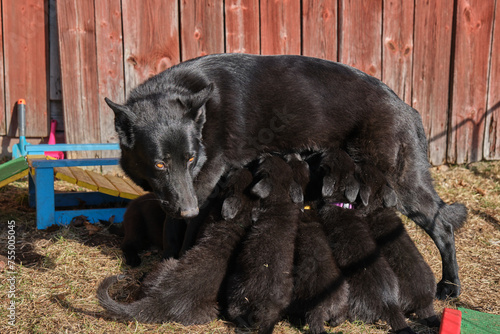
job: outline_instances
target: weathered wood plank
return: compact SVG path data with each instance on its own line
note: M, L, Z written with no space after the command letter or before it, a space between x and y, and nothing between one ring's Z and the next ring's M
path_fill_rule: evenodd
M119 196L125 198L132 199L136 198L140 196L125 180L115 176L110 175L106 175L106 177L120 193Z
M76 167L70 167L71 170L77 181L76 184L83 187L96 191L98 190L98 187L88 173L83 169Z
M260 54L259 9L259 0L229 0L225 2L225 27L226 43L226 52L231 53L235 52L242 53Z
M410 1L402 0L384 0L383 9L383 34L382 39L383 43L382 54L383 63L382 66L382 81L386 83L402 100L411 105L412 71L413 49L413 37L414 3Z
M125 66L125 87L127 96L131 89L150 77L180 62L179 27L178 0L122 0L123 37Z
M57 1L58 23L60 42L60 51L62 82L62 88L64 112L66 141L71 144L80 143L100 143L100 124L99 115L97 67L94 10L94 2L90 0L68 0L66 1ZM99 153L87 151L68 152L69 158L95 158Z
M224 23L223 2L215 0L201 0L197 1L181 1L181 44L182 46L181 57L183 61L189 59L204 55L224 52Z
M500 55L500 1L496 0L495 18L493 36L492 49L490 57L490 72L487 109L485 123L484 155L485 159L500 159Z
M364 1L358 1L340 0L340 29L341 33L340 42L340 61L345 64L352 66L380 79L382 75L382 62L381 58L382 52L381 38L382 32L382 0Z
M453 82L452 101L451 134L449 138L448 161L459 163L472 162L482 160L483 156L483 146L485 119L487 97L488 69L491 46L491 38L495 0L458 0L457 7L457 18Z
M48 3L43 0L28 0L24 1L12 0L2 0L3 21L5 93L7 131L9 136L18 136L17 114L15 110L16 101L22 97L27 101L26 128L26 136L39 137L49 136L48 91L47 87L48 69L48 25L45 24L48 19Z
M65 181L69 183L76 184L77 180L77 179L69 167L56 167L54 168L55 176L56 178Z
M4 87L4 62L3 39L4 41L3 34L3 26L2 22L3 20L0 12L0 92L5 92ZM7 115L5 105L5 98L4 93L0 93L0 135L6 135L7 131L6 127L6 123Z
M447 144L449 88L453 10L453 1L447 1L431 0L427 2L421 1L415 1L415 15L412 93L412 106L420 112L429 143L429 154L430 162L434 165L440 165L446 161L446 150Z
M269 55L274 54L301 54L300 9L300 0L262 0L260 5L261 25L261 53Z
M136 185L133 181L128 178L124 178L123 180L132 188L133 188L136 193L141 196L147 193L147 192L143 190L140 186Z
M87 171L88 174L92 179L97 187L98 191L106 194L118 197L119 196L119 192L107 178L103 175L102 174L90 171Z
M98 93L100 132L101 143L112 143L119 142L114 127L114 114L104 101L105 96L106 97L121 104L125 99L125 86L123 64L122 26L121 11L121 5L120 0L111 0L107 1L95 1L96 33L97 61L98 67ZM101 157L117 157L121 153L118 151L101 151Z
M338 56L337 43L338 45L337 34L337 25L338 9L336 0L303 0L302 3L302 54L308 56L316 57L336 61Z

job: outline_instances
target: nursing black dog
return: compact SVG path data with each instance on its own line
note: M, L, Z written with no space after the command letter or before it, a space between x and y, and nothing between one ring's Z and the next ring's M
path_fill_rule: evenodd
M426 230L438 247L443 261L443 277L438 286L437 297L456 296L461 292L454 243L454 230L462 225L466 218L466 208L460 204L446 205L435 191L428 168L427 145L421 118L417 111L406 104L382 82L353 68L335 62L300 56L262 56L238 54L223 54L206 56L181 63L151 78L133 90L124 106L105 100L115 113L115 128L119 135L122 155L121 165L130 178L145 189L155 191L166 212L173 216L187 218L196 216L221 176L232 166L241 167L264 152L284 152L341 147L357 162L373 164L382 171L397 194L397 208Z

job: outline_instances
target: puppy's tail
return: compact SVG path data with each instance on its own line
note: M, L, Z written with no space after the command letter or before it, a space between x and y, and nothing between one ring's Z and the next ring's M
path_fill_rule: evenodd
M454 203L449 205L442 202L442 206L439 209L438 213L441 219L442 220L448 223L452 226L454 230L461 228L464 224L467 218L467 209L464 204L458 203Z
M114 316L124 320L136 320L140 322L156 322L155 319L151 319L148 315L150 315L147 309L143 308L144 304L147 304L147 297L131 303L129 304L122 304L112 299L109 295L108 291L109 287L118 281L123 275L117 275L108 277L102 281L97 290L97 297L101 306Z

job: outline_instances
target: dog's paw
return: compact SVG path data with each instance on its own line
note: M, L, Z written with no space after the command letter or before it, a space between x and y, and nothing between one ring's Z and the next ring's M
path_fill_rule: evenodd
M437 284L436 297L437 299L441 300L445 300L449 298L455 298L459 296L460 294L460 283L458 282L451 282L447 280L442 280Z

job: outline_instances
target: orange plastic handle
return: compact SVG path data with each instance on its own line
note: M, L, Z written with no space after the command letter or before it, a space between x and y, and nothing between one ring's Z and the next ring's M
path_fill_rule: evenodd
M19 104L21 104L26 105L26 101L24 99L20 99L16 102Z

